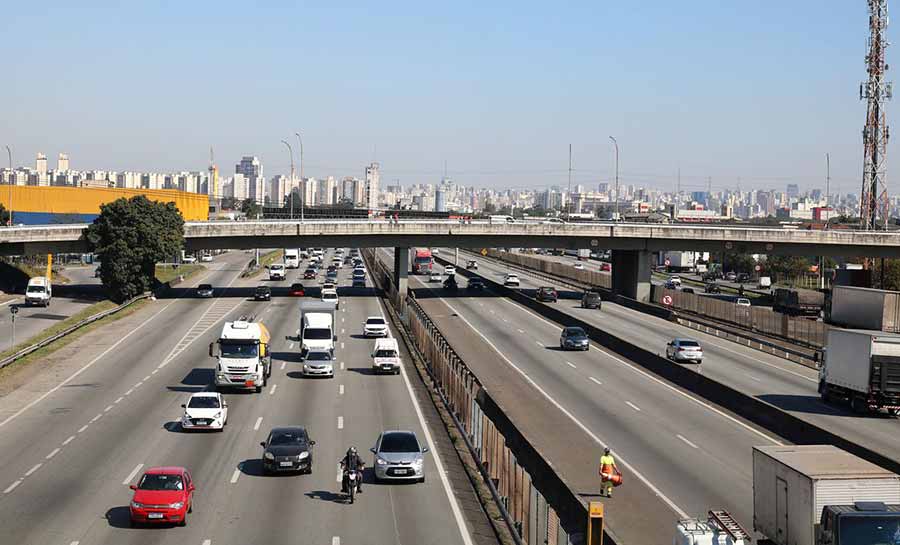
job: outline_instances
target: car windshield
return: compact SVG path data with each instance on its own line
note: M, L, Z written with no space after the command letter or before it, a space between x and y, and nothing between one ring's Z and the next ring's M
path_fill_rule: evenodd
M280 432L272 435L270 442L270 446L298 445L306 443L306 437L304 432L300 431L293 432Z
M307 361L331 361L332 359L331 355L327 352L323 351L316 351L314 352L309 352L306 357Z
M30 286L27 288L27 292L32 293L43 293L46 289L42 286Z
M683 340L678 343L682 347L695 348L699 348L700 346L698 342L689 340Z
M175 491L184 489L184 484L181 475L173 474L145 474L137 487L142 490L173 490Z
M391 433L383 436L380 448L380 452L391 453L397 453L418 452L420 449L417 440L413 434L403 433Z
M896 544L900 535L900 520L895 516L866 516L864 517L845 517L841 519L839 530L839 543L846 545Z
M375 358L393 358L397 357L396 351L391 349L380 349L375 352Z
M221 356L227 358L255 358L258 354L258 347L256 344L242 343L220 342L220 348Z
M213 287L209 284L200 284L198 287L199 290L211 290L212 288Z
M386 321L382 318L370 318L366 321L367 325L384 325Z
M269 291L269 288L266 286L261 286L256 288L256 291L260 293Z
M304 339L315 340L320 340L331 339L332 337L331 331L329 329L321 328L307 328L304 330L303 337Z
M337 297L338 297L336 293L325 293L323 294L322 295L322 299L337 299Z
M580 328L567 328L564 332L565 335L571 337L581 337L586 336L585 332Z
M211 409L220 408L220 406L218 398L214 396L196 396L191 398L188 404L188 408L207 409Z
M315 269L309 268L307 269L306 269L305 273L309 274L313 274L315 273Z

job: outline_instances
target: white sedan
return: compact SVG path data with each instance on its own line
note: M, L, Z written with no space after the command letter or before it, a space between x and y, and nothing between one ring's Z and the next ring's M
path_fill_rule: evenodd
M456 271L455 267L451 265L447 265L444 269L444 274L448 275L455 275Z
M573 266L575 269L580 270L584 270L585 268L584 264L579 262L576 262Z
M435 270L430 273L429 280L431 282L441 282L442 280L442 275L440 271Z
M387 337L389 333L388 327L385 319L381 316L369 316L363 324L363 333L365 337Z
M191 395L187 403L182 405L184 411L181 421L182 430L214 429L222 432L227 422L228 405L221 393L215 392L198 392Z
M516 287L520 287L520 280L516 274L510 273L505 276L504 282L504 286Z
M335 289L322 289L321 294L321 302L327 302L334 303L335 309L339 309L339 300L337 292Z

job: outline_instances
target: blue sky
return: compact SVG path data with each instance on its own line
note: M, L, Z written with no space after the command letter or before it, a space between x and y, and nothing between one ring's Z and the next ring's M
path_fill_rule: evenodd
M243 154L259 155L268 175L288 171L288 154L280 140L303 132L307 175L362 175L365 164L377 156L385 181L432 182L440 178L445 160L452 177L461 183L495 187L535 187L566 183L568 145L572 143L577 182L589 184L608 179L613 171L612 134L620 141L620 182L673 189L679 166L684 189L702 189L711 175L715 187L777 188L793 180L808 188L823 185L825 152L831 153L834 190L859 192L865 104L858 100L858 84L865 77L866 3L842 0L726 2L720 0L617 2L592 1L563 3L531 2L344 2L339 8L324 2L84 2L13 3L4 8L3 84L0 88L0 144L11 144L16 164L33 164L34 154L69 152L73 169L204 170L212 144L221 172L230 173ZM889 165L900 165L897 145L890 144ZM889 186L900 171L891 166ZM889 121L900 105L889 106ZM889 48L888 62L900 52Z

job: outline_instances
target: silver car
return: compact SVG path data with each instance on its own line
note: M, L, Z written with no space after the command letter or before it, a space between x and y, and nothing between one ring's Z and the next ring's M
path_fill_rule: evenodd
M680 338L676 338L669 342L666 349L666 358L676 362L681 361L690 361L701 365L703 357L703 351L701 346L698 341L692 339Z
M334 373L333 356L329 350L310 350L306 355L303 362L303 376L320 376L334 378Z
M374 473L376 481L387 480L399 480L425 482L424 463L424 453L428 452L428 448L421 445L413 431L383 431L379 436L374 447L370 449L374 456Z

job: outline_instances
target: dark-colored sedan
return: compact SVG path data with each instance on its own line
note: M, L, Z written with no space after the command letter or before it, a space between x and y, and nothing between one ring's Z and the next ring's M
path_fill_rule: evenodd
M309 267L311 268L307 268L304 272L303 278L308 280L311 279L315 279L317 276L317 272L315 268Z
M337 270L329 270L326 274L326 281L332 282L336 282L338 277L338 273Z
M584 330L580 327L566 327L561 331L560 342L560 348L563 350L581 350L588 351L590 346L589 339Z
M536 295L536 300L544 302L557 302L558 298L558 293L556 289L552 287L545 286L538 288Z
M263 471L266 475L279 472L291 472L298 471L309 474L312 472L313 454L312 449L316 442L311 440L305 428L297 426L273 428L270 432L266 441L259 443L263 448L262 463Z
M271 291L270 287L262 285L264 286L257 286L254 295L254 299L258 301L267 301L271 299Z
M581 302L581 307L588 309L600 309L602 305L602 299L599 293L590 291L584 293Z
M305 289L302 283L293 283L288 291L291 296L299 296L301 297L305 295Z
M721 293L721 288L717 283L713 282L709 283L705 286L705 292L708 293L713 294L717 294Z
M198 297L209 298L214 297L214 290L212 284L199 284L196 292Z
M480 278L474 277L469 279L467 285L467 289L472 290L479 290L483 291L486 287L484 281Z

